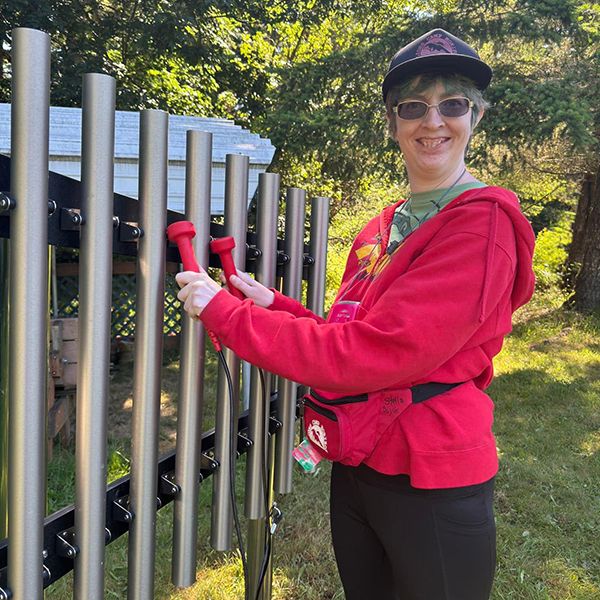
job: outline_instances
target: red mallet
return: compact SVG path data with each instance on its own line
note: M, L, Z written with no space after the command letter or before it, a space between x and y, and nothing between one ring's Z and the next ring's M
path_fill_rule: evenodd
M195 254L192 246L191 241L196 235L194 224L188 221L179 221L171 224L167 228L167 236L169 240L177 245L179 250L180 256L185 271L201 272L201 269L196 260Z
M185 270L199 273L203 271L197 262L191 240L195 237L196 233L193 223L186 221L179 221L171 224L167 228L167 236L169 240L177 245L180 253L181 261ZM207 331L209 337L217 352L221 351L221 346L219 341L213 331Z
M211 240L210 245L210 251L219 255L222 266L228 286L229 291L235 296L241 300L245 299L244 294L238 289L228 282L232 275L237 275L237 271L233 259L231 251L235 246L235 241L233 237L228 236Z

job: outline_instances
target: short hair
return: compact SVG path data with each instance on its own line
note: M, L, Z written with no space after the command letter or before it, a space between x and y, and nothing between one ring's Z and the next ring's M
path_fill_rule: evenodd
M396 133L396 121L393 109L397 104L403 100L424 92L439 83L443 85L447 93L461 95L469 99L473 102L471 125L474 126L480 113L490 106L472 80L465 76L457 73L439 72L434 71L417 75L392 87L387 94L386 103L387 133L394 140Z

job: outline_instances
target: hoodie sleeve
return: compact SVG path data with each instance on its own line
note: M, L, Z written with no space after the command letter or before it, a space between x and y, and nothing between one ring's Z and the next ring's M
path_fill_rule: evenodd
M317 315L298 301L283 294L274 288L270 288L274 293L274 301L267 309L271 311L285 311L297 317L307 317L312 319L321 324L325 323L325 319Z
M368 392L392 386L406 386L431 372L459 351L491 314L513 284L515 267L515 241L511 221L501 209L496 216L494 242L490 238L491 204L485 203L485 208L462 210L436 234L406 271L391 282L363 320L319 325L314 319L257 307L250 301L241 302L224 290L218 293L202 312L202 320L223 342L243 359L294 381L332 393L351 394Z

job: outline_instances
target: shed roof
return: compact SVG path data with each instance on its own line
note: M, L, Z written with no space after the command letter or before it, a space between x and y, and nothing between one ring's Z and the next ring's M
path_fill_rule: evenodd
M231 120L220 118L209 118L169 115L169 209L183 210L186 131L192 129L213 133L213 176L212 209L213 214L221 213L223 209L224 179L225 154L245 154L250 159L249 199L253 196L258 182L258 173L266 171L276 150L270 141L237 125ZM49 156L52 170L78 179L80 171L79 162L81 154L81 108L50 107L50 118ZM139 144L139 112L125 111L116 111L115 122L115 191L137 198L137 164ZM11 119L10 104L0 103L0 153L10 154L10 123Z

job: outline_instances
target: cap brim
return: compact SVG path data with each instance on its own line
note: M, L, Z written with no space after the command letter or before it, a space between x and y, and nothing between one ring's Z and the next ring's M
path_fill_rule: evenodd
M412 76L438 69L463 75L473 80L478 89L483 90L489 85L492 77L492 69L484 62L470 56L458 54L437 54L412 59L397 65L386 74L382 86L383 98L384 102L391 87Z

